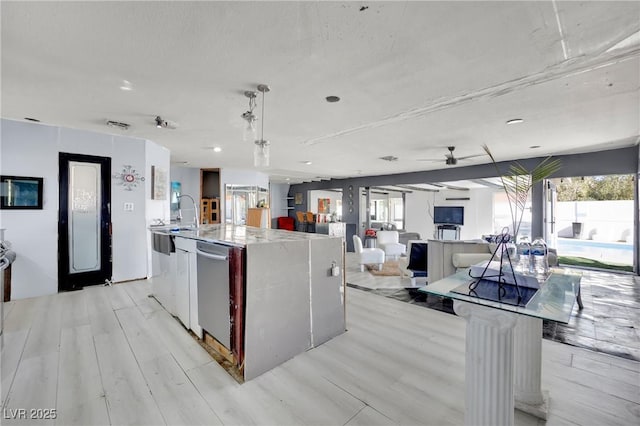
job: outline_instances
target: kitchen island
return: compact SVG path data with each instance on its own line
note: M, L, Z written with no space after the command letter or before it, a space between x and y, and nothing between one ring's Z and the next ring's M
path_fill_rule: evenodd
M162 260L177 259L173 275L153 278L154 294L169 312L178 316L185 325L222 355L242 379L250 380L298 354L321 344L345 331L344 288L344 243L342 238L315 234L223 224L188 228L158 227L150 228L154 239L171 239L173 246L170 250L163 246L164 253L156 253ZM173 279L175 286L170 292L163 289ZM185 305L190 312L185 315L181 314Z

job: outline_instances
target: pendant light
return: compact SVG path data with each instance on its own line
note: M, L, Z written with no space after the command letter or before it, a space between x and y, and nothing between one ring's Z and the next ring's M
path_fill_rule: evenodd
M254 154L254 167L269 167L270 157L270 142L264 139L264 122L265 110L264 103L265 93L270 91L269 85L261 84L257 86L257 90L262 93L262 108L261 131L260 139L255 139Z
M254 110L256 106L256 102L257 92L253 91L245 91L244 94L249 100L249 107L248 111L244 112L241 116L247 123L243 126L243 141L255 141L257 138L257 133L256 124L257 118L254 113Z

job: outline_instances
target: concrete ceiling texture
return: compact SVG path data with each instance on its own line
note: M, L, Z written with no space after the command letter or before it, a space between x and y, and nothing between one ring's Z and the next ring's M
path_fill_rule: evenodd
M5 2L1 2L1 114L12 119L37 118L42 123L145 138L169 148L173 163L194 167L221 167L253 169L253 141L243 141L241 114L249 108L244 92L264 83L272 88L265 96L264 120L261 94L255 111L271 146L271 165L263 170L277 183L407 172L488 163L490 158L483 154L446 166L447 146L454 146L457 158L481 154L486 143L499 160L594 151L638 144L640 132L640 1L439 2L402 1L327 2L323 1L257 2ZM128 131L105 126L108 119L129 124ZM157 128L154 119L159 115L177 128ZM328 103L326 96L340 96L340 102ZM519 124L506 124L510 119L523 119ZM379 159L386 156L398 157L393 162Z

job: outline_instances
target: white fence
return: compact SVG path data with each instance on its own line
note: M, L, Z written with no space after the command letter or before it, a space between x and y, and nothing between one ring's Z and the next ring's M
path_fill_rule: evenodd
M572 223L582 223L579 238L588 240L633 243L634 215L634 200L617 200L615 201L590 201L558 202L556 214L557 233L558 237L574 237Z

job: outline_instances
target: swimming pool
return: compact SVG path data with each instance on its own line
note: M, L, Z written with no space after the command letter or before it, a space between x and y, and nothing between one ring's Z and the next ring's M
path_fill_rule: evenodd
M584 257L590 259L629 265L633 264L633 243L610 242L563 238L557 238L557 250L559 255L564 256L575 256Z

